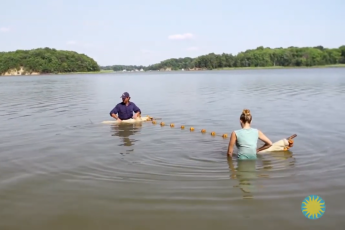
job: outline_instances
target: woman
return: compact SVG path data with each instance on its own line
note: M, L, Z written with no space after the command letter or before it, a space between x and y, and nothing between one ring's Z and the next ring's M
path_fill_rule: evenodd
M252 117L249 109L244 109L240 117L240 122L242 129L236 130L231 133L231 135L227 153L231 158L232 156L235 143L238 150L238 159L257 159L257 153L262 150L266 149L273 145L272 143L260 130L249 127L252 120ZM257 149L257 140L259 139L266 143L261 148Z

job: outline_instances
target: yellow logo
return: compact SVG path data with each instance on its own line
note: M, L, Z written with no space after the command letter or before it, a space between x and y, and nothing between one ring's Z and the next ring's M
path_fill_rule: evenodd
M305 198L302 203L301 206L302 213L308 218L311 219L317 219L321 217L324 214L325 210L325 203L321 197L314 195L310 195Z

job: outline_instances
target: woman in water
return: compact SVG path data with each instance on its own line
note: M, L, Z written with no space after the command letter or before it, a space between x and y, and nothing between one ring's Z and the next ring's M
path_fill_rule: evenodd
M272 146L272 143L260 130L249 127L252 120L252 117L249 109L244 109L240 117L240 122L242 129L236 130L231 133L231 135L227 152L228 156L232 157L234 147L235 143L238 150L238 159L257 159L257 153L262 150L266 149ZM257 140L259 139L266 143L260 148L257 149Z

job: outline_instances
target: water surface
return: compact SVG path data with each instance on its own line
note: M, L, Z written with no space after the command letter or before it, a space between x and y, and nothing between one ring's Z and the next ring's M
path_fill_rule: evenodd
M345 171L344 134L345 69L249 70L193 72L163 72L5 77L0 77L0 126L0 229L124 229L232 229L342 229L345 224L343 195L345 191L345 183L342 177ZM253 127L261 129L273 142L296 133L295 146L288 152L271 153L260 156L258 160L247 162L229 161L225 155L229 139L211 136L209 132L214 131L220 135L239 128L239 115L244 108L250 109L253 116ZM100 124L105 120L110 120L109 112L120 100L121 94L126 90L145 115L161 118L168 125L164 127L150 123L117 126ZM301 212L301 203L305 197L313 194L321 196L326 201L326 213L317 221L308 220ZM207 134L199 133L201 129L207 129ZM195 128L194 132L188 131L191 126ZM184 130L179 129L181 125L187 126ZM168 126L174 122L174 129Z

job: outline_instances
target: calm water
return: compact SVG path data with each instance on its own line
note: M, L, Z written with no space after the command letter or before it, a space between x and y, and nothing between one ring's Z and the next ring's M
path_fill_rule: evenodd
M165 73L140 73L85 75L0 77L0 208L0 229L52 230L59 229L160 229L248 229L343 229L345 225L344 213L345 173L344 131L345 69L308 69L302 70L256 70ZM222 134L239 128L239 116L243 108L249 108L253 115L253 126L261 129L273 142L296 133L295 145L290 152L265 154L256 161L246 162L228 161L226 155L228 139L210 136L211 131ZM142 110L143 114L161 118L168 126L163 127L151 124L114 126L101 124L103 120L110 120L109 111L119 102L122 91L129 91L133 100ZM321 196L326 201L326 213L318 220L309 220L301 213L301 203L305 197L313 194ZM199 133L203 127L207 130L207 134ZM195 132L188 131L191 125L195 128ZM180 125L186 125L185 131L180 129ZM173 122L176 128L168 127Z

